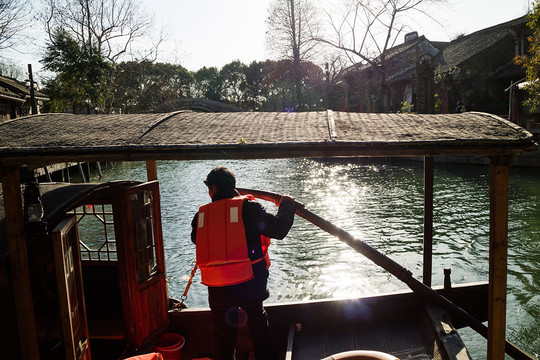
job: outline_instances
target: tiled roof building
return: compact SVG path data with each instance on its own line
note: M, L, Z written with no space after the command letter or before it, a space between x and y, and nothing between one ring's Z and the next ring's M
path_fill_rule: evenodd
M334 108L341 110L368 112L395 112L400 110L403 102L414 105L413 111L422 113L443 112L454 112L457 101L463 102L467 110L484 111L497 114L506 114L508 109L508 100L505 91L511 84L524 78L525 70L513 63L514 56L526 53L527 47L527 17L520 18L466 35L449 42L430 41L424 36L419 36L415 33L407 34L405 42L388 50L383 62L380 57L377 61L381 65L378 70L370 65L354 65L344 71L340 89L342 93L341 103L335 103ZM384 74L384 81L381 81L380 73Z
M0 122L2 122L19 117L31 114L32 113L31 109L32 109L30 98L31 98L30 92L30 88L23 83L11 78L0 76ZM36 90L34 92L35 99L37 104L38 112L39 114L39 106L42 101L50 100L49 99L46 94Z

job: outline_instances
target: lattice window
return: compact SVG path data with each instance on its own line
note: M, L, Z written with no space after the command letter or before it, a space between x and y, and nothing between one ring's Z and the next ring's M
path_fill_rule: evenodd
M133 227L133 237L136 256L137 278L138 282L143 282L152 276L157 270L155 241L154 236L154 217L152 205L152 192L148 191L132 194L130 198L131 202L131 206Z
M112 204L88 204L76 208L72 213L77 216L80 236L81 258L84 261L95 261L99 262L106 261L118 261L112 208Z

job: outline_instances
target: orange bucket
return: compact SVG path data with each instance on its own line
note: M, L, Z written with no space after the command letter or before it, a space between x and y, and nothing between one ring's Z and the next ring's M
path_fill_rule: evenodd
M162 355L164 360L181 360L181 350L185 343L185 339L182 335L175 333L164 333L160 338L155 346L155 350Z

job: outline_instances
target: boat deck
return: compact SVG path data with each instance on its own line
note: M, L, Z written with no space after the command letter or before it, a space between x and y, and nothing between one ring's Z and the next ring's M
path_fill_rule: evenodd
M339 353L352 350L374 350L392 354L401 359L431 359L432 350L428 349L425 343L425 336L417 323L417 319L405 318L391 320L383 324L374 322L366 322L342 325L324 326L305 326L299 331L295 330L294 339L290 356L290 360L302 360L321 359Z
M463 326L459 321L453 323L446 312L438 306L425 302L417 296L409 292L346 300L331 300L281 304L271 304L266 307L269 318L273 341L284 360L297 360L320 359L345 351L358 350L373 350L391 354L401 359L435 359L460 355L464 359L468 359L467 351L455 328ZM213 341L211 331L211 321L209 309L189 309L170 314L170 331L181 333L187 339L181 355L188 359L205 357L212 353ZM453 289L451 298L465 307L480 320L484 320L486 315L482 309L487 297L487 284L477 283L469 286L460 286ZM237 348L237 359L252 359L253 350L248 328L240 327Z

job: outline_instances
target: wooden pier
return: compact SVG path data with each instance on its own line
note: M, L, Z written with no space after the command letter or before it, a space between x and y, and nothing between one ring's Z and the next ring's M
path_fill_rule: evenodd
M80 177L83 183L89 182L91 175L91 168L96 167L100 178L102 177L101 164L100 162L91 163L91 162L68 162L64 163L60 163L48 165L34 169L34 178L42 178L51 183L53 180L70 183L72 178L72 173L77 173Z

